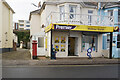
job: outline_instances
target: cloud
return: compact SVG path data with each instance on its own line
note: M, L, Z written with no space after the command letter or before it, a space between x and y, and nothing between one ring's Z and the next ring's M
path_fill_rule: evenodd
M21 19L28 20L29 19L29 15L31 11L38 9L38 8L32 5L31 3L33 3L37 5L39 4L37 3L41 0L6 0L11 7L12 7L15 12L15 14L13 16L13 21L16 22Z

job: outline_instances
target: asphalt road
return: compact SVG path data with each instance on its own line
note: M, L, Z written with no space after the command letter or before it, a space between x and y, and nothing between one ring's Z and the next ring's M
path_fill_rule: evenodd
M80 65L82 66L78 65L76 65L72 66L74 65L64 66L66 65L58 66L59 65L55 66L49 66L33 67L3 67L3 73L2 71L3 75L2 73L3 78L118 78L118 74L119 75L118 72L118 65L114 65L116 64L112 65Z

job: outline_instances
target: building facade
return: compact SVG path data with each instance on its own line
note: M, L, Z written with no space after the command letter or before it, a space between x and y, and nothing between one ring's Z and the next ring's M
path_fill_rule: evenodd
M114 25L111 19L109 19L113 17L108 18L108 16L104 16L104 21L102 22L101 21L101 19L103 16L97 16L98 10L96 7L97 5L93 3L84 2L80 2L77 0L74 1L70 0L59 0L61 1L54 0L56 1L50 0L44 0L46 1L42 1L41 6L43 6L39 9L30 13L30 17L31 31L30 29L31 35L31 55L32 53L32 42L33 40L37 40L37 56L46 56L51 57L51 53L53 47L57 53L56 56L59 57L87 57L87 49L91 48L92 50L92 56L95 57L101 57L103 54L105 57L109 57L109 53L102 50L102 35L106 33L112 33L113 31L113 27ZM104 24L103 22L107 22L105 23ZM113 25L111 26L108 25Z
M18 20L18 29L21 30L30 30L30 22L27 20Z
M120 29L120 8L119 4L120 6L120 2L115 2L117 3L114 2L112 3L106 3L106 6L103 6L105 7L101 9L99 13L101 13L101 15L108 16L113 16L114 20L113 23L114 21L114 26L118 26L119 28ZM119 29L119 32L114 32L113 35L113 41L112 45L113 43L112 48L112 54L113 52L112 57L115 58L120 58L120 31ZM109 50L110 35L111 34L104 34L103 37L103 49L105 50Z
M13 47L13 28L12 30L13 26L13 15L14 11L13 10L8 4L5 0L0 0L0 53L11 51Z

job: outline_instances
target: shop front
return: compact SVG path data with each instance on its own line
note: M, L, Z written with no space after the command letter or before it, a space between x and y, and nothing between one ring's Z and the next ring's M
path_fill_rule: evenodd
M51 24L45 29L46 35L46 40L45 45L46 43L46 56L52 57L51 56L52 47L55 48L56 53L57 51L56 57L74 57L72 56L77 57L87 57L87 51L90 47L92 50L92 57L101 57L103 55L102 48L102 35L105 33L112 33L114 28L113 27L101 26L95 26L81 25L65 24Z

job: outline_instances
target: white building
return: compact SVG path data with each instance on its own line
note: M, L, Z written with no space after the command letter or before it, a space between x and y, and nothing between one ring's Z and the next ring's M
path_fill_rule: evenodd
M30 30L30 22L27 20L18 20L18 22L19 28L18 26L19 29L17 30Z
M51 57L51 50L52 46L57 52L56 56L59 57L69 57L73 56L78 57L87 57L87 50L88 48L92 48L92 56L95 57L100 57L104 54L107 58L109 53L103 53L106 52L102 50L102 34L104 33L108 33L113 32L113 27L109 27L107 26L111 25L113 26L112 18L113 17L103 16L97 16L97 5L93 3L84 2L80 2L77 0L58 0L60 1L54 0L43 0L41 4L42 7L39 9L30 13L30 22L31 28L30 32L31 38L31 55L32 53L32 40L37 40L38 44L37 45L37 56L46 56ZM101 22L101 17L105 17L104 18Z
M0 0L0 53L10 51L13 49L13 15L14 11L13 10L5 0Z

